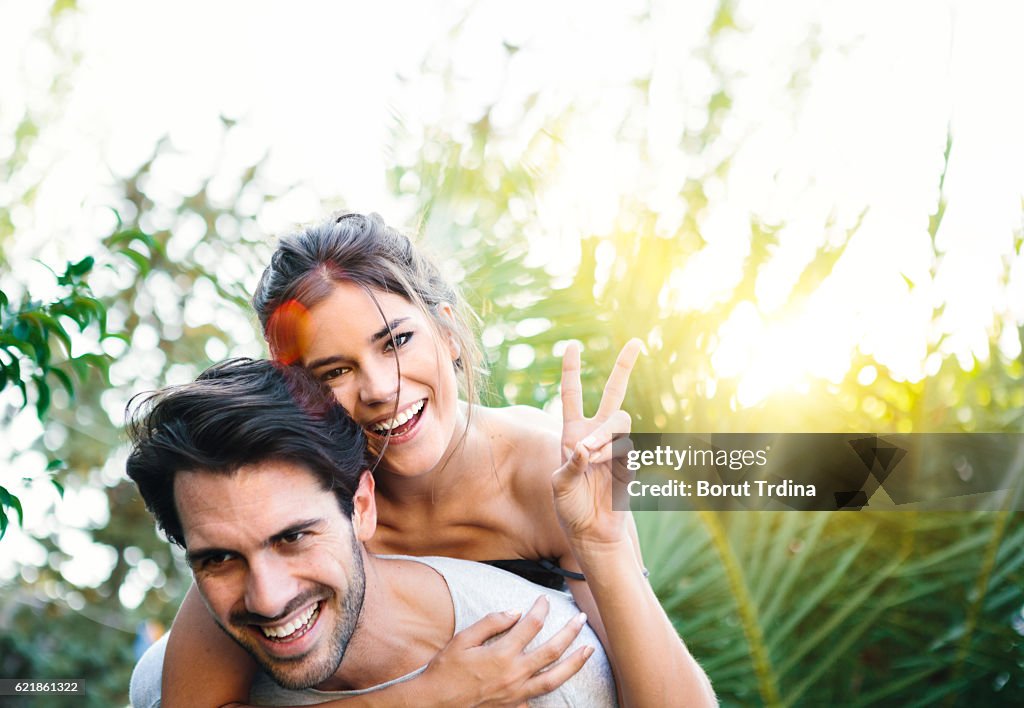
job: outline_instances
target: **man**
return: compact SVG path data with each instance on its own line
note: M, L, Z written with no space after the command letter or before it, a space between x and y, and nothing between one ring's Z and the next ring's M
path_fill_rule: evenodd
M447 558L420 559L373 556L362 546L374 533L376 518L372 476L365 470L363 434L325 388L303 371L263 361L234 360L208 370L195 383L165 391L148 400L147 412L131 426L135 444L127 469L167 537L184 547L202 597L220 628L251 654L265 672L255 681L250 700L263 705L309 704L389 689L389 704L424 704L424 696L437 696L429 702L468 706L486 701L517 702L539 695L530 705L613 705L616 691L603 648L567 595L545 589L488 566ZM518 684L495 689L456 679L457 669L443 657L468 649L487 652L480 665L497 666L506 677L512 661ZM132 682L132 701L137 708L158 704L162 652L158 644L141 661ZM531 606L521 622L496 611ZM480 646L491 634L507 629L509 633L484 648ZM483 617L484 621L452 640L453 635ZM548 606L548 621L537 634Z

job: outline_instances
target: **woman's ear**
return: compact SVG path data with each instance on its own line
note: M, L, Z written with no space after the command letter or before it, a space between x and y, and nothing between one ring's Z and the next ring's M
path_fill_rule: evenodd
M374 494L375 486L374 479L370 471L366 470L362 474L357 488L353 497L353 507L352 524L357 540L365 543L371 539L375 532L377 521L377 513Z
M437 307L438 316L441 321L441 335L447 339L448 348L453 362L458 362L461 357L461 346L453 333L455 330L455 318L453 309L450 303L442 302Z

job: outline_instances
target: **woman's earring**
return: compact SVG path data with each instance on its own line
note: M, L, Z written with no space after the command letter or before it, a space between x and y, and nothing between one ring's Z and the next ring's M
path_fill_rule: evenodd
M456 370L463 370L463 363L461 355L461 345L453 337L450 342L453 346L452 354L454 354L453 364Z

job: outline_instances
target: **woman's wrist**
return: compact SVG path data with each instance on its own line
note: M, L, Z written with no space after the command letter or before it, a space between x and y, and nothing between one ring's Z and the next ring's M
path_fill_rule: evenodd
M624 574L636 574L639 578L644 578L644 569L637 557L633 544L628 537L614 542L579 539L570 539L570 547L583 573L589 581L604 577L613 577Z

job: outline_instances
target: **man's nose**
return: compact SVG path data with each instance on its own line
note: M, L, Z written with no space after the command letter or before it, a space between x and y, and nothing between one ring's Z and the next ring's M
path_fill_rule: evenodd
M245 597L246 608L250 613L269 618L276 618L285 611L290 601L298 595L297 585L288 569L287 564L281 559L261 558L250 562Z
M360 371L359 389L360 401L365 405L371 405L385 403L394 403L398 389L398 365L396 359L388 358L374 361L363 365Z

